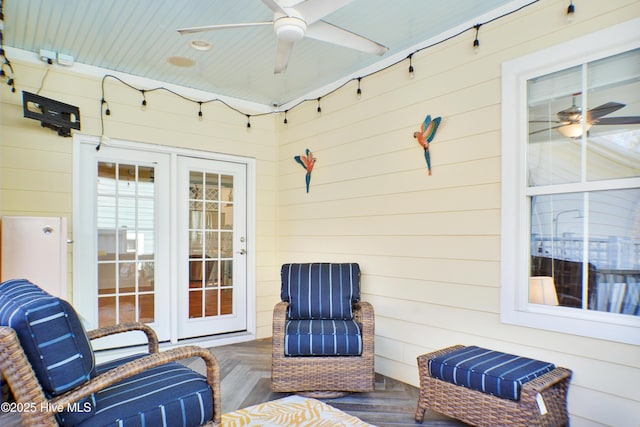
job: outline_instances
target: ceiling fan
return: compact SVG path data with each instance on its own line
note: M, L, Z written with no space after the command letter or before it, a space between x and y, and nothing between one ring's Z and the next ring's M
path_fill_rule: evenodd
M533 131L528 134L531 135L554 129L566 137L576 138L581 136L583 132L583 127L582 122L583 118L582 109L576 105L576 98L580 93L573 94L572 106L566 109L559 111L556 115L558 120L553 121L549 120L532 120L528 123L553 123L558 124L549 128ZM593 125L615 125L640 124L640 116L631 116L603 117L621 109L627 105L617 102L608 102L588 110L586 115L584 128L588 131Z
M285 72L295 43L305 37L314 39L377 55L382 55L387 52L388 48L376 42L322 20L326 16L352 2L354 0L307 0L299 2L292 7L281 6L282 0L262 0L263 3L273 11L274 17L272 21L213 25L198 27L179 29L179 34L186 34L226 29L268 25L273 26L277 39L277 45L274 72L276 74Z

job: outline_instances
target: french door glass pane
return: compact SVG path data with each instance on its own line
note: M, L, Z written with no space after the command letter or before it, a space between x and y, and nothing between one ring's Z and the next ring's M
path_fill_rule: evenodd
M189 318L213 317L231 313L233 290L232 270L228 264L232 264L233 248L233 176L201 171L190 171L189 176L189 307Z
M155 199L154 168L132 164L105 162L98 162L97 194L98 261L98 290L99 326L105 326L131 321L155 322L155 282L154 277L155 245Z

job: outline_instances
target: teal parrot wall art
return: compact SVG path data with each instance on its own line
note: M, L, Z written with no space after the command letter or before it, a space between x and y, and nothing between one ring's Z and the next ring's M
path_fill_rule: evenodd
M309 193L309 188L311 177L311 173L315 164L316 160L313 156L312 152L308 149L306 149L306 156L295 156L294 158L306 171L305 182L306 180L306 192Z
M421 126L421 130L418 132L414 132L413 137L417 139L419 144L423 147L425 159L427 164L428 171L428 175L432 175L431 166L431 162L429 150L429 146L434 138L441 121L441 117L437 117L433 119L428 114Z

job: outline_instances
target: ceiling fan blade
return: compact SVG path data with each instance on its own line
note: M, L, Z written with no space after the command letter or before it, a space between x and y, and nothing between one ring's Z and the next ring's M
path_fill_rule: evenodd
M364 37L323 21L318 21L313 24L308 26L305 36L314 39L350 48L364 52L374 54L381 56L388 51L388 48L378 43Z
M276 51L275 65L274 70L274 74L280 74L285 72L287 68L289 59L291 55L294 46L294 42L288 41L282 39L278 39Z
M603 118L599 119L594 122L595 125L617 125L636 124L640 124L640 116L622 116L618 117Z
M270 9L275 13L278 13L283 15L287 15L287 14L279 4L274 0L262 0L263 3Z
M606 103L588 110L587 115L587 121L590 122L604 116L612 113L626 106L624 104L613 102L608 102Z
M310 25L318 21L328 15L352 2L354 0L335 0L331 1L323 0L306 0L294 6L294 9L301 14L307 24Z
M203 32L226 29L258 26L269 25L273 25L273 21L267 21L263 22L259 22L228 24L211 25L207 26L195 27L180 29L176 30L182 35L187 34Z

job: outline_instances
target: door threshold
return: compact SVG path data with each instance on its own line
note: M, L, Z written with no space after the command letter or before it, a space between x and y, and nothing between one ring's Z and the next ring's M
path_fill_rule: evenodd
M245 331L226 334L199 337L181 340L176 343L164 342L160 342L160 352L174 348L178 348L187 345L197 345L206 348L214 347L243 342L252 341L256 339L255 333ZM147 345L138 345L133 346L99 350L94 351L96 365L117 359L139 353L145 353L149 350Z

